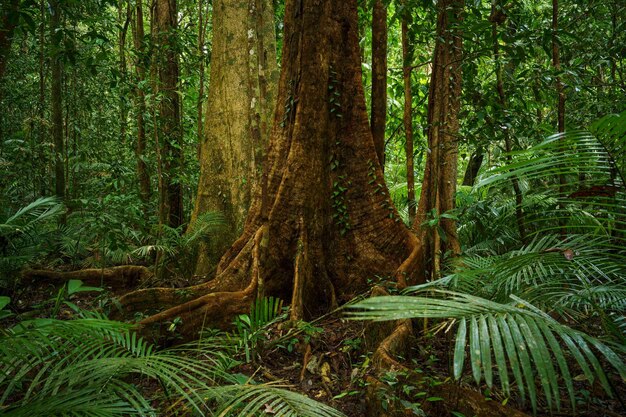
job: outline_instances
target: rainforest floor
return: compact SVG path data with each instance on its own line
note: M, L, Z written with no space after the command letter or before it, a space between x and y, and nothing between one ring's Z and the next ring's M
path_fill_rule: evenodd
M241 363L232 371L249 377L257 382L278 383L338 409L349 417L368 417L366 396L372 371L372 354L378 342L371 338L372 323L347 319L344 311L340 310L309 322L276 322L266 327L250 347L248 359L242 352ZM404 371L392 369L381 377L376 396L382 409L390 411L390 416L420 416L425 409L428 416L446 416L437 405L442 399L429 394L429 388L450 381L452 335L444 329L435 327L423 332L425 323L414 321L413 326L418 336L413 338L408 358L397 358L399 362L416 373L425 376L418 382ZM80 292L69 297L62 296L59 303L59 284L24 283L14 295L16 314L12 321L50 316L52 309L58 304L56 319L72 319L76 314L66 301L83 310L98 309L129 290L103 286L102 292ZM626 386L616 377L611 381L616 390L616 396L610 399L597 383L591 386L574 378L575 389L579 403L575 413L571 410L565 391L561 400L561 410L550 413L544 403L539 403L538 416L616 417L626 415L622 401L626 401ZM501 392L474 384L468 373L458 382L481 393L492 401L498 401L533 415L529 405L523 403L519 397L506 398ZM160 386L154 385L146 388L160 390ZM458 417L463 417L462 413L452 414ZM268 416L273 410L267 409Z

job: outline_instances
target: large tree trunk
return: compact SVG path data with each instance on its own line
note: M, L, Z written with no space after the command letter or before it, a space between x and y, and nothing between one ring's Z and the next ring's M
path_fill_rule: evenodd
M159 126L160 154L162 185L160 192L159 215L160 222L171 227L179 227L184 221L183 207L183 199L181 179L182 159L182 132L180 108L180 100L178 92L179 71L178 54L178 49L176 37L177 29L177 0L156 0L154 17L155 27L155 37L157 51L156 68L158 75L158 87L160 95L159 108Z
M372 26L372 81L371 104L371 129L377 155L381 166L384 171L385 155L385 134L387 110L387 10L382 0L375 0L373 7Z
M136 100L136 108L137 138L135 147L135 151L137 162L137 172L139 183L139 187L140 197L145 209L149 201L151 193L150 178L148 172L147 165L144 159L146 146L146 133L144 116L146 112L146 105L145 92L141 85L146 79L146 69L147 63L144 41L145 34L144 29L144 20L142 0L136 0L135 13L135 21L133 37L136 55L135 68L137 79L137 86L135 90Z
M61 50L62 42L61 19L62 10L59 0L49 2L51 13L50 33L52 50L51 59L51 102L52 132L55 155L55 195L63 200L65 196L65 168L63 126L62 97L63 66Z
M196 200L190 226L192 230L199 216L208 211L218 211L224 215L227 224L221 235L215 239L212 245L202 247L196 263L196 274L206 275L242 231L251 200L252 189L259 183L263 150L266 146L272 124L272 116L276 101L276 92L278 79L273 8L271 0L250 0L242 2L215 0L213 7L213 38L210 80L205 116L205 123L200 153L200 163L201 169Z
M462 74L461 74L462 40L459 26L465 0L443 0L438 3L437 41L435 48L429 93L428 116L428 143L430 151L427 158L418 209L413 226L424 245L425 263L429 267L419 279L437 278L441 267L441 257L448 251L457 255L460 250L455 221L440 216L454 208L456 191L459 118ZM437 228L423 225L434 214L438 219Z
M179 316L183 323L177 328L185 338L194 337L203 325L223 327L229 325L234 314L246 312L256 296L271 295L290 301L293 319L310 317L340 302L347 301L368 288L368 279L377 276L394 276L400 286L405 285L418 265L420 244L400 220L387 191L369 127L362 84L358 42L356 1L310 0L288 0L285 7L285 40L277 106L262 183L257 189L242 235L222 258L214 280L183 291L171 289L148 289L126 295L120 302L128 310L152 308L163 311L141 321L144 326L166 322Z

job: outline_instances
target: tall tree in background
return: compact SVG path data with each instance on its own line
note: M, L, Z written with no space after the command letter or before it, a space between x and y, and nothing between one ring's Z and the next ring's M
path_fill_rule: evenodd
M512 164L512 154L513 147L510 128L506 125L508 117L508 102L505 90L503 76L503 67L498 30L498 27L504 23L507 17L499 1L493 0L490 18L492 27L493 49L493 54L495 67L498 110L498 115L497 120L502 128L495 131L502 131L505 145L507 163ZM524 241L526 237L522 204L523 202L523 197L518 177L514 175L511 180L516 203L515 210L517 226L521 240Z
M46 156L44 143L47 141L45 117L46 105L45 101L46 75L45 55L46 49L45 41L46 21L46 7L45 0L40 0L39 5L39 13L40 20L39 29L39 37L38 88L39 97L38 104L38 136L39 144L37 156L39 171L39 192L41 196L45 196L48 192L49 184L47 176L47 169L48 161Z
M119 27L118 40L118 46L120 81L120 129L120 139L123 144L127 142L128 119L128 113L129 111L126 98L127 94L127 72L126 49L126 41L131 17L130 0L118 0L118 23Z
M558 27L559 5L558 0L552 0L552 62L554 69L557 74L555 78L555 83L557 95L557 132L565 132L565 96L564 87L559 74L558 73L561 69L558 36Z
M460 253L460 245L457 235L455 222L448 212L455 208L455 196L456 192L459 120L462 75L461 71L462 57L462 39L460 25L465 0L443 0L438 3L438 15L436 43L433 60L428 102L428 142L429 152L427 157L420 199L413 227L424 246L425 263L429 267L423 270L424 275L421 279L438 276L441 266L442 255L449 251L455 254Z
M10 0L6 1L3 1L0 7L0 81L2 80L6 67L6 62L10 53L14 30L17 24L19 17L19 0Z
M137 85L135 89L137 135L136 139L135 152L137 163L137 173L139 181L139 185L140 197L144 205L144 209L149 200L151 193L150 179L146 162L145 161L146 139L146 130L144 116L146 112L146 104L145 91L143 87L146 81L146 74L147 60L145 44L144 16L143 11L143 0L136 0L135 6L133 40L135 51L135 69L137 81Z
M60 0L51 0L49 4L51 16L50 25L51 53L51 101L52 133L54 146L55 162L55 195L63 200L65 196L65 154L64 149L62 100L63 68L64 66L62 50L62 40L63 36L62 23L62 9Z
M404 100L403 121L405 133L405 145L407 188L408 212L409 219L413 220L416 214L415 199L414 158L413 133L413 120L412 101L411 78L412 68L411 64L413 55L409 37L409 9L405 7L401 25L403 74L404 94Z
M198 157L200 160L201 145L203 141L204 124L203 119L203 109L205 90L205 57L206 53L205 48L206 41L208 12L205 8L205 0L198 0L198 38L197 51L199 59L199 65L198 69L199 75L199 81L197 107L197 130L198 152Z
M373 5L372 28L372 80L371 103L371 129L375 147L381 167L384 169L385 159L385 134L387 110L387 9L382 0L375 0Z
M275 106L278 75L276 55L274 12L271 0L252 0L248 2L236 2L225 0L216 0L213 4L213 33L211 71L200 156L201 169L196 200L191 222L192 229L199 215L208 211L219 211L225 216L227 228L212 246L203 248L197 261L196 274L206 274L241 232L250 205L252 190L258 184L262 163L262 157L272 125L272 117Z
M307 318L368 289L368 278L376 275L394 276L402 287L407 282L406 274L416 270L420 245L416 238L401 222L388 194L369 126L362 83L358 37L356 1L312 0L288 0L285 6L285 41L276 112L264 172L264 186L258 187L241 236L221 260L215 279L184 291L185 299L174 289L147 289L128 294L120 300L127 310L152 308L166 310L141 321L144 326L180 317L181 325L177 328L185 337L195 337L202 326L224 326L230 324L233 315L248 311L250 303L256 296L271 295L291 301L291 319Z
M154 20L154 38L156 47L155 68L158 76L157 88L160 95L158 113L158 132L161 172L162 179L159 200L159 218L161 223L174 227L180 226L184 221L181 175L183 153L182 148L181 104L178 91L179 85L179 63L177 39L177 0L155 0L153 16Z
M555 85L557 97L557 132L561 133L565 131L565 93L563 84L559 73L561 70L560 55L558 39L558 28L559 6L558 0L552 0L552 64L556 74L555 79ZM564 174L560 172L559 177L561 199L565 197L566 193L565 189L567 181ZM561 219L561 226L565 226L565 220ZM562 227L561 233L564 235L566 230Z

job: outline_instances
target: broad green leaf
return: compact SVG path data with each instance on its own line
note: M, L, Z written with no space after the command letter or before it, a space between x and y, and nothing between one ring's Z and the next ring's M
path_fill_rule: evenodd
M454 378L458 380L461 376L463 369L464 361L466 353L465 351L466 343L467 327L465 318L460 318L455 344L454 357L453 372Z

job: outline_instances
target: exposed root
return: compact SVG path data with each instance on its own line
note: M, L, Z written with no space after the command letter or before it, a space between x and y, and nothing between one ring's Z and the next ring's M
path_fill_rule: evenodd
M375 371L380 374L390 370L407 370L396 358L399 357L406 357L409 347L409 340L413 333L411 320L397 320L394 331L380 344L374 353L372 360L373 366Z
M449 415L450 411L456 411L468 416L508 417L530 417L529 415L514 408L502 404L498 401L488 400L479 392L467 387L451 383L445 383L431 388L431 394L444 399L439 404L435 403L428 403L429 407L432 407L433 411L437 412L441 414Z
M49 270L27 270L23 272L23 279L35 281L46 281L56 283L64 283L70 280L80 280L87 284L97 286L109 286L115 288L129 288L137 285L145 281L152 276L152 272L147 268L142 266L128 265L108 268L94 269L86 269L68 272L61 272Z
M445 383L434 386L428 385L425 375L414 372L399 362L398 357L406 358L408 354L410 345L409 341L413 334L411 320L397 320L390 334L379 344L374 353L372 360L374 374L368 377L367 412L367 417L386 417L394 414L394 410L383 410L380 395L389 387L379 380L386 372L402 372L414 384L418 384L428 389L431 396L442 397L444 401L434 403L426 402L423 406L428 415L449 415L453 411L457 411L469 416L510 417L528 417L528 415L515 409L487 399L479 392L467 387L452 383ZM375 288L372 296L383 295L381 288ZM379 330L385 324L375 323ZM380 332L373 332L380 337Z
M258 296L259 282L263 283L262 262L267 244L267 227L261 226L248 245L244 246L244 250L252 245L252 262L236 262L241 255L216 279L200 285L182 289L160 288L136 291L121 298L120 303L127 313L151 306L164 310L139 321L141 332L158 340L171 339L185 341L197 339L203 328L213 328L226 329L231 327L233 318L240 314L248 313L254 299ZM244 265L238 273L232 269ZM247 286L240 288L247 280Z
M159 340L171 338L186 341L196 339L205 327L223 329L230 327L233 317L248 312L255 295L256 287L255 281L249 287L242 291L232 292L218 292L209 294L151 316L139 322L143 334L150 334Z
M408 231L408 246L410 249L409 255L396 270L394 277L399 288L405 288L407 284L413 282L407 282L407 277L411 278L410 275L411 271L415 271L422 262L423 258L423 247L417 237L412 233ZM418 278L423 276L423 274L417 274ZM418 279L418 283L423 283Z
M120 311L114 312L113 317L119 318L121 317L132 318L132 314L168 310L176 307L183 303L189 302L203 297L210 294L224 292L235 292L243 290L247 287L250 281L249 276L250 268L249 261L246 257L247 252L255 243L255 239L250 239L248 243L224 271L213 280L197 285L184 288L150 288L133 291L119 298Z

